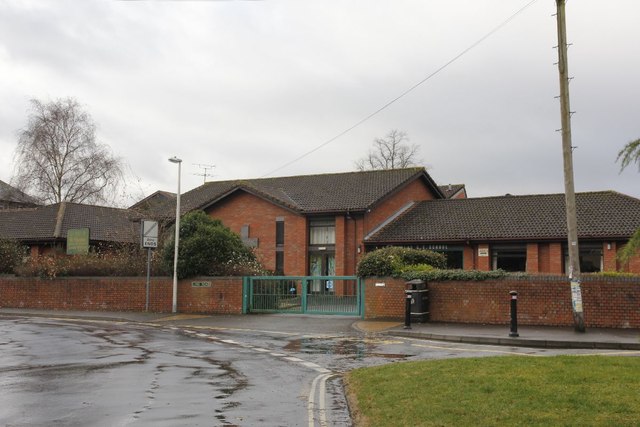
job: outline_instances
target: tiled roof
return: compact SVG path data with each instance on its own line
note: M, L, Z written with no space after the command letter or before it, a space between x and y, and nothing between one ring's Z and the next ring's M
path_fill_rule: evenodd
M128 208L131 209L141 211L154 211L158 206L162 206L168 201L175 200L176 194L171 192L163 191L157 191L152 194L148 196Z
M197 209L204 209L232 192L239 190L246 191L297 212L310 214L335 212L360 211L368 209L405 184L415 179L423 178L436 195L442 197L442 195L433 181L423 168L402 169L311 175L228 181L209 182L186 193L181 196L181 213ZM171 201L164 206L165 216L173 216L175 211L175 201Z
M0 211L0 238L15 239L26 241L33 241L54 240L58 238L66 238L68 229L85 228L90 228L90 240L95 241L126 242L134 242L138 241L139 223L139 216L134 212L129 210L65 202L59 230L57 230L58 218L61 204L55 204L37 208Z
M566 218L564 194L509 196L462 199L438 200L419 202L411 209L381 230L368 238L366 242L391 243L460 241L473 240L521 240L566 239ZM640 225L640 200L612 191L581 193L576 194L578 232L579 238L629 238Z
M38 204L35 199L1 180L0 181L0 201L4 201L34 206Z

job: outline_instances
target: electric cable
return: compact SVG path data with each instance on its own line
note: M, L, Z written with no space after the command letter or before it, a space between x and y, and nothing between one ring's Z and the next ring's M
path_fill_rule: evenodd
M424 78L410 87L394 98L341 132L301 155L261 176L260 178L264 178L291 165L317 151L348 133L354 129L372 118L398 101L438 74L484 41L505 26L532 5L539 0L531 0L501 23L495 27L482 37Z

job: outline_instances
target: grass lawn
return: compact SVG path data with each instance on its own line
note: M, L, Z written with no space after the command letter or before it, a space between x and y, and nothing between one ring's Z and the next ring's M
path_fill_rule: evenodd
M640 357L569 356L547 357L528 357L510 356L502 357L442 360L399 363L351 371L345 378L352 408L359 426L481 426L524 425L557 426L575 425L588 426L640 426Z

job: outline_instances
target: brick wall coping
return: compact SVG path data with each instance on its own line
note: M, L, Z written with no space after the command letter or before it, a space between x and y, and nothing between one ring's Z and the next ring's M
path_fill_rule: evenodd
M484 280L436 280L430 281L436 283L462 283L467 282L476 284L502 282L522 281L523 282L550 282L554 283L561 282L569 282L568 277L563 275L513 275L500 278L491 278ZM581 282L614 283L636 283L640 285L640 275L634 276L617 276L595 275L586 274L581 277ZM364 277L365 280L404 280L400 278L385 276L373 276L369 277Z

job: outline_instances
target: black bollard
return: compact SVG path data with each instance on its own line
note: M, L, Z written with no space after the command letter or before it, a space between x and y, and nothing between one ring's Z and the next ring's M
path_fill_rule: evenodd
M405 322L404 329L411 329L411 309L412 295L411 291L407 290L405 290Z
M511 299L511 321L509 337L518 337L519 335L517 329L518 328L517 323L517 301L518 291L510 291Z

